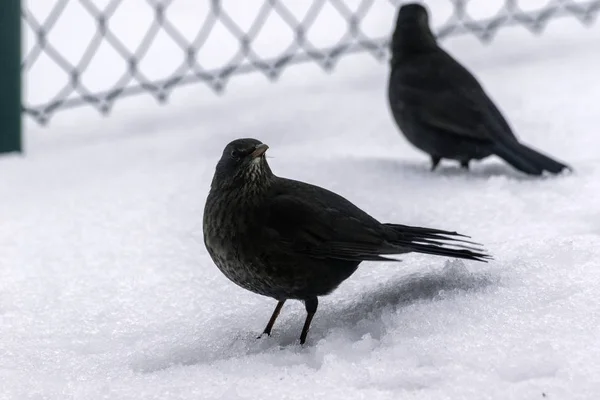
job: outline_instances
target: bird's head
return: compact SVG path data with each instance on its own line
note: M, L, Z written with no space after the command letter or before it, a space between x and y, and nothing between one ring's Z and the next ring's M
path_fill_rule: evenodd
M417 3L408 3L401 6L398 12L397 19L397 26L416 29L429 29L429 17L428 12L424 5Z
M212 185L219 187L240 187L251 184L255 185L259 185L273 176L265 157L268 146L258 140L250 138L245 138L232 141L225 148L217 165Z
M413 52L429 49L436 46L436 40L429 26L429 14L425 6L419 3L408 3L401 6L397 15L396 25L392 36L391 45L392 53L395 54L408 51Z

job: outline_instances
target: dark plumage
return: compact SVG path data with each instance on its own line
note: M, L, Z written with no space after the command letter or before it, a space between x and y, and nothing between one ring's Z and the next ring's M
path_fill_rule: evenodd
M517 169L530 175L541 175L544 171L559 173L569 167L519 142L501 113L472 74L437 44L436 39L430 29L427 10L421 5L412 3L401 6L398 13L396 26L391 41L391 71L388 84L388 99L390 108L397 125L410 143L431 156L433 171L442 158L460 161L462 167L467 168L471 160L479 160L494 154L500 157Z
M304 344L313 315L317 309L318 297L330 293L343 281L353 274L362 261L394 260L385 256L413 252L484 261L489 257L472 243L465 241L463 236L453 232L379 222L342 197L328 190L305 183L275 176L271 171L264 155L268 146L255 139L239 139L227 144L217 165L205 207L203 225L204 241L211 258L226 277L241 287L256 293L276 299L278 304L264 332L269 334L284 302L290 298L305 301L307 316L300 340Z

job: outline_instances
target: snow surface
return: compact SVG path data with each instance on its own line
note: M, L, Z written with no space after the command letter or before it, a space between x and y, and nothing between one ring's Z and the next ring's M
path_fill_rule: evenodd
M597 399L600 392L600 142L597 119L600 93L597 68L600 24L586 29L571 20L554 22L541 38L517 28L501 32L489 47L470 37L447 40L443 44L477 74L524 141L574 165L575 174L542 180L525 177L495 158L474 164L470 174L447 162L437 173L429 173L427 158L409 146L397 132L384 102L388 67L365 56L346 57L330 76L313 66L293 67L275 85L258 75L236 78L221 98L200 85L176 91L169 105L162 107L145 96L119 102L110 118L101 118L89 109L60 112L45 129L28 122L26 156L0 157L0 399ZM225 143L236 137L255 137L269 144L270 165L276 174L322 185L346 196L380 220L457 230L485 244L496 258L489 265L409 254L401 264L366 263L332 295L322 298L305 348L296 343L305 316L299 302L286 304L271 337L257 340L276 302L243 290L228 281L211 262L202 244L202 210L215 164Z

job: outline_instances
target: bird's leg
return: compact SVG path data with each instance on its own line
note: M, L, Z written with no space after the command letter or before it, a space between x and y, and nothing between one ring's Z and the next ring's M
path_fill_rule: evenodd
M278 317L281 310L286 300L285 299L278 302L272 315L268 323L263 332L258 338L262 337L265 333L268 336L270 336L272 328L273 328L275 322Z
M441 157L433 156L431 156L431 171L434 171L440 162L441 161Z
M305 307L307 312L307 316L301 333L300 340L300 344L302 345L305 343L310 326L313 318L317 310L318 304L318 297L314 297L309 299L305 300Z
M461 168L468 170L469 170L469 160L465 160L467 161L461 161L460 166L461 164Z

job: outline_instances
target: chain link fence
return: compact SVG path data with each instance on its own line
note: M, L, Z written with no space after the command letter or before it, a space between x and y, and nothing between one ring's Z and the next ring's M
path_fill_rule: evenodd
M404 1L380 0L179 0L24 0L22 13L26 46L21 67L25 85L23 112L43 124L57 111L87 105L107 114L118 99L143 93L151 95L163 103L177 86L203 82L216 92L221 92L233 76L258 71L274 81L287 67L301 63L314 63L329 71L343 55L365 51L381 61L386 60L388 43L397 7ZM435 31L440 39L453 35L471 34L483 41L489 41L501 27L520 25L535 33L541 32L548 22L561 16L571 16L586 24L594 20L600 9L600 0L433 0L426 3L430 10Z

